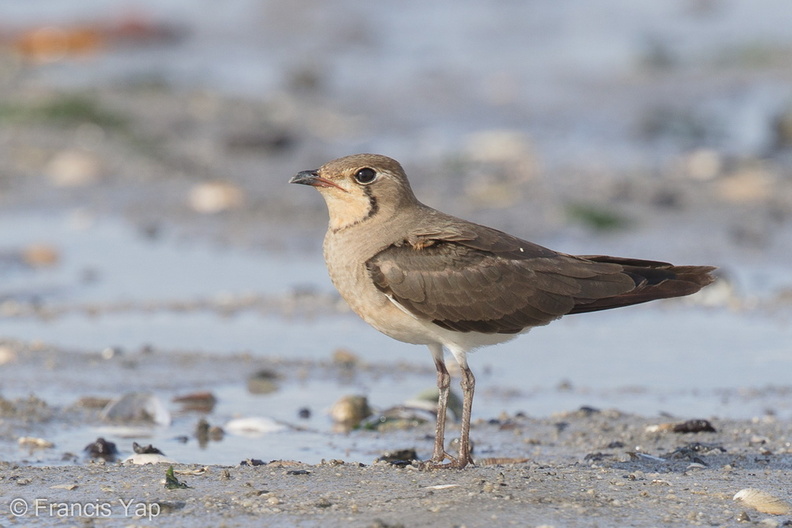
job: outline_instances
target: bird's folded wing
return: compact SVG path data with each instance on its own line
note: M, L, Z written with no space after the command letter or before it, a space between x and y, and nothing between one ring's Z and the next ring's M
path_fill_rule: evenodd
M431 321L445 328L462 332L517 333L528 327L546 324L574 310L576 306L604 298L615 297L635 289L637 281L618 263L594 262L558 253L491 229L473 225L467 229L479 232L470 237L456 232L442 239L437 234L386 248L366 263L376 287L414 316Z

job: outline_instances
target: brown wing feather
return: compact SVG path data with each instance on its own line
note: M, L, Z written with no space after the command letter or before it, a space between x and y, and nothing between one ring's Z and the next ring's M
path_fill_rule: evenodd
M659 299L678 297L693 294L714 281L715 277L711 273L717 268L710 266L675 266L669 263L607 256L584 256L580 258L595 262L617 263L623 267L623 273L632 276L637 286L632 290L616 297L604 297L585 304L579 304L570 313L583 313L632 305Z
M457 222L453 230L415 235L408 238L405 244L388 247L370 260L367 267L376 286L417 317L430 320L442 327L462 332L517 333L528 327L543 325L566 314L589 312L689 294L712 282L711 267L675 266L667 263L601 256L577 257L558 253L493 229L465 222L462 226Z

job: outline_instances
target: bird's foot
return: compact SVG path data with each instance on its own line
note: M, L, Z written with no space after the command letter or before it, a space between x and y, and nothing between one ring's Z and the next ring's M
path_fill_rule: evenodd
M423 461L419 463L419 468L427 470L444 469L461 469L469 465L475 465L474 461L469 455L464 458L457 458L445 452L440 457L436 456L429 460Z

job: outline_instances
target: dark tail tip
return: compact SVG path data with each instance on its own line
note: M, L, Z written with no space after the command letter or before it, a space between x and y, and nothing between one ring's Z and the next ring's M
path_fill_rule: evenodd
M686 296L693 294L715 281L717 277L712 273L718 268L711 266L675 266L670 263L611 257L601 257L585 257L591 260L621 264L624 269L623 273L628 274L635 283L635 289L617 296L600 299L590 303L577 305L572 313L582 313L638 304L655 300Z

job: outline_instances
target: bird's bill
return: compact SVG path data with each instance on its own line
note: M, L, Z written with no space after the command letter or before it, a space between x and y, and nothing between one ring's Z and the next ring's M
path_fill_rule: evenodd
M334 187L345 190L333 182L324 178L320 177L316 170L306 170L298 173L289 180L289 183L308 185L316 187Z

